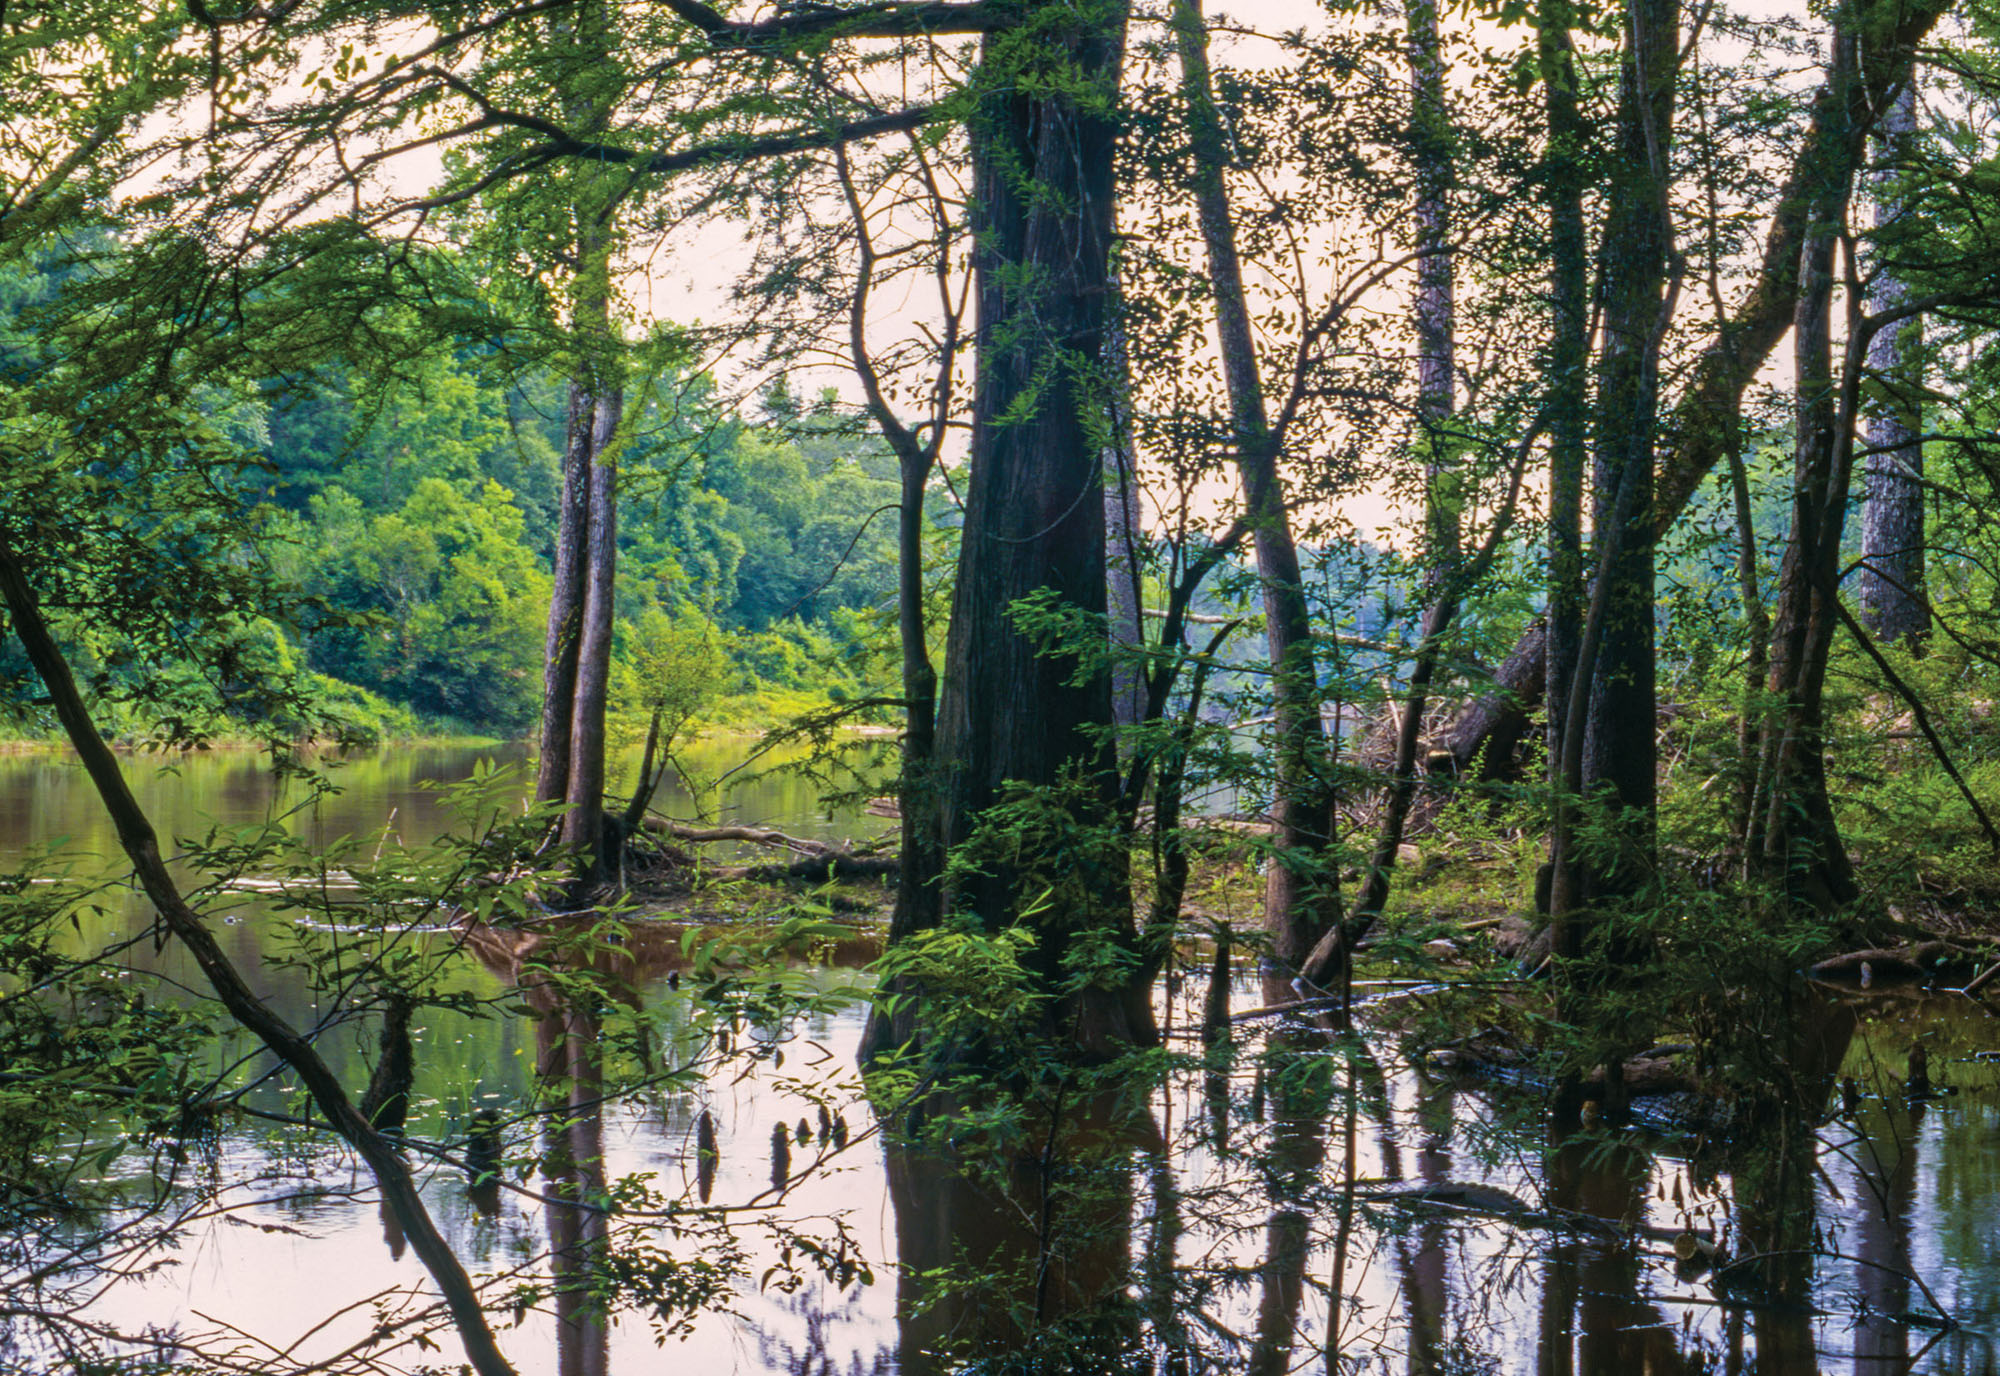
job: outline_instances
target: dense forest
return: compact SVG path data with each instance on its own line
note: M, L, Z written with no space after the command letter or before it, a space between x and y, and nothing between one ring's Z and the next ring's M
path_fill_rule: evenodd
M15 0L0 8L0 740L0 924L0 1365L26 1370L606 1372L622 1343L758 1341L737 1369L778 1371L1817 1370L1837 1327L1857 1370L1992 1371L2000 1275L1940 1218L1991 1220L2000 868L2000 51L1985 0L1844 0L1811 7L1331 0L842 0L838 3ZM329 1290L214 1308L190 1257L255 1277L258 1232L293 1237ZM788 769L813 783L814 807L754 817L718 789ZM895 1224L868 1239L859 1176Z

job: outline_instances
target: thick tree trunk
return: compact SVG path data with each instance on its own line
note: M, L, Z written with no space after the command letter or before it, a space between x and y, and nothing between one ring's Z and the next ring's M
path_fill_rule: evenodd
M1072 789L1079 829L1116 826L1118 788L1108 673L1078 673L1078 657L1025 632L1015 619L1022 599L1050 593L1061 606L1101 618L1107 605L1101 451L1106 399L1100 386L1113 225L1115 110L1126 14L1123 0L1082 0L1062 11L1038 9L1034 38L987 37L970 117L977 310L977 372L960 557L938 722L939 834L947 850L967 842L1008 785ZM1038 973L1055 983L1075 932L1094 929L1136 949L1128 874L1106 849L1100 866L1080 881L1084 902L1074 909L1036 913ZM1122 988L1084 988L1056 1013L1069 1036L1088 1053L1157 1040L1143 963ZM997 926L1021 919L1026 859L959 878L945 904Z
M1745 850L1769 879L1782 885L1793 899L1823 912L1852 900L1857 890L1835 822L1824 776L1823 691L1832 638L1839 619L1840 548L1849 498L1853 438L1841 433L1856 422L1837 397L1831 343L1835 253L1850 199L1852 177L1843 175L1815 189L1811 225L1799 263L1800 286L1795 317L1795 459L1792 531L1780 570L1770 658L1769 691L1777 706L1763 733L1759 771L1761 794L1752 810ZM1829 81L1858 94L1854 36L1837 25L1830 57Z
M1867 362L1888 394L1885 403L1871 416L1867 430L1866 496L1862 540L1863 564L1856 577L1860 621L1885 644L1906 639L1919 648L1930 626L1925 588L1925 523L1921 402L1923 330L1920 317L1912 317L1897 328L1881 331L1871 343ZM1915 79L1910 80L1880 118L1876 141L1886 167L1875 178L1875 223L1878 231L1892 225L1902 212L1894 197L1897 164L1906 157L1915 134ZM1876 313L1901 307L1908 294L1892 265L1877 272L1869 306Z
M1196 209L1209 262L1221 359L1231 412L1232 441L1264 597L1267 642L1272 668L1275 776L1271 809L1274 853L1267 865L1264 920L1273 958L1296 969L1340 915L1335 875L1325 860L1332 824L1331 793L1326 772L1327 755L1310 621L1279 463L1280 442L1269 422L1224 171L1226 151L1215 103L1200 0L1177 0L1174 23L1189 111ZM1449 387L1449 355L1443 361Z

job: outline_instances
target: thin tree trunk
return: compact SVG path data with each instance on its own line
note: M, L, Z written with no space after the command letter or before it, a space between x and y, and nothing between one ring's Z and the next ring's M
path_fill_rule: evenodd
M1233 445L1264 596L1267 640L1272 669L1276 775L1272 808L1274 854L1267 865L1264 920L1273 958L1295 969L1339 918L1337 880L1324 855L1331 838L1331 796L1325 771L1327 756L1309 614L1278 461L1280 440L1270 428L1224 171L1225 147L1214 99L1201 0L1176 0L1173 19L1189 110L1196 209L1209 262L1220 351L1230 407Z
M1869 418L1862 548L1863 563L1856 579L1860 621L1884 643L1905 641L1920 649L1930 621L1925 589L1925 523L1922 434L1923 328L1920 317L1911 317L1897 329L1881 331L1870 344L1868 363L1888 394L1886 403ZM1874 219L1878 232L1893 225L1903 211L1894 198L1898 165L1909 153L1916 126L1915 78L1911 78L1879 120L1876 143L1886 167L1875 176ZM1871 309L1880 312L1901 307L1908 293L1892 264L1879 270L1873 282Z
M590 506L586 550L586 576L569 736L571 758L568 773L563 839L576 856L576 899L580 904L604 874L606 853L603 805L606 748L605 729L615 608L617 469L614 442L622 411L622 392L608 385L595 397L591 412Z
M849 313L849 348L872 418L897 458L899 478L897 578L898 629L905 722L898 784L900 857L897 895L888 937L892 943L936 926L942 914L943 847L940 832L940 781L936 773L937 675L930 656L925 609L924 563L925 501L930 478L937 462L959 343L957 318L948 314L935 388L936 422L931 443L922 442L891 405L868 344L867 311L879 261L866 212L844 150L836 150L836 162L857 238L857 269ZM872 1008L859 1053L863 1064L909 1039L917 1031L908 1012L896 1017L884 1011L889 1001L878 1001ZM948 300L949 226L940 223L936 267L942 299Z
M125 779L116 758L95 727L69 667L46 624L23 568L12 551L0 546L0 590L19 640L48 692L67 735L105 805L140 886L173 936L188 950L228 1013L293 1071L331 1127L355 1148L375 1177L384 1202L442 1294L473 1367L482 1376L513 1376L513 1369L497 1345L471 1282L430 1216L407 1165L393 1143L368 1122L312 1044L257 996L222 950L201 916L186 902L160 854L156 833Z
M1460 513L1464 497L1449 423L1455 412L1455 274L1450 241L1451 136L1445 99L1435 0L1415 0L1409 7L1407 49L1412 79L1411 136L1417 186L1414 214L1417 252L1415 319L1418 376L1417 411L1425 468L1427 565L1424 582L1429 601L1420 625L1418 644L1404 698L1389 786L1378 822L1377 839L1355 908L1356 924L1372 923L1387 903L1393 871L1417 789L1417 754L1422 738L1422 725L1445 636L1456 613L1462 558ZM1345 980L1344 967L1334 977Z
M1132 413L1130 371L1122 321L1114 316L1106 327L1104 371L1112 390L1109 440L1102 453L1107 550L1107 619L1113 657L1112 686L1114 719L1121 732L1121 759L1129 758L1130 750L1122 732L1144 720L1146 705L1146 678L1141 653L1143 645L1142 543L1144 536L1139 507L1135 426ZM1122 302L1114 264L1114 300Z
M1832 357L1833 267L1853 185L1851 177L1841 177L1814 189L1811 229L1801 254L1795 324L1795 460L1792 532L1780 570L1768 684L1775 706L1763 733L1759 771L1762 793L1752 810L1745 850L1769 879L1783 885L1790 896L1823 913L1852 900L1856 892L1852 870L1836 826L1825 784L1822 700L1826 670L1838 614L1840 546L1849 496L1852 442L1841 443L1840 429L1855 419L1841 414ZM1830 61L1829 79L1854 91L1855 39L1837 19Z
M545 665L536 792L537 802L560 804L568 797L573 709L578 655L584 617L588 567L587 556L593 453L591 444L595 407L589 391L573 381L569 388L552 589L545 641Z
M1588 134L1580 113L1570 6L1557 0L1539 11L1538 59L1545 100L1550 232L1550 428L1548 534L1549 577L1545 636L1546 770L1551 783L1559 782L1564 709L1569 701L1585 601L1582 522L1588 419L1588 266L1583 202L1585 173L1583 161Z
M631 184L630 173L605 165L580 164L571 191L575 225L570 333L571 359L555 579L545 644L546 663L536 798L539 802L565 804L560 837L575 858L568 900L581 907L607 870L603 802L605 767L604 723L614 616L617 475L614 442L622 418L623 400L612 315L611 273L616 212ZM570 48L578 71L607 60L614 45L614 17L600 0L588 0L554 23L554 39ZM569 122L582 136L598 136L606 128L608 111L599 97L568 91L563 101Z

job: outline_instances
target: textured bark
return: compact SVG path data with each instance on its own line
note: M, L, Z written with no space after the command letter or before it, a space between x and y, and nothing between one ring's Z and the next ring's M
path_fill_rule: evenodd
M568 797L572 709L586 593L594 405L588 390L572 384L569 389L551 598L545 641L543 704L540 723L536 797L539 802L559 803Z
M473 1286L427 1210L406 1162L392 1142L368 1122L310 1041L258 997L220 947L200 914L183 897L160 853L154 829L128 786L116 758L92 721L71 672L43 618L23 568L12 551L0 547L0 590L19 640L47 690L66 733L106 807L138 883L172 936L187 949L229 1015L290 1068L333 1130L354 1147L373 1174L388 1211L438 1287L466 1349L467 1358L479 1376L512 1376L513 1370L497 1345Z
M1271 808L1274 853L1266 867L1264 921L1274 959L1296 968L1338 918L1338 894L1323 857L1331 838L1331 794L1324 768L1327 756L1309 614L1279 466L1280 442L1269 421L1224 171L1226 150L1214 97L1200 0L1177 0L1174 23L1189 113L1196 209L1209 264L1220 353L1230 408L1232 443L1263 593L1268 651L1272 667L1275 778ZM1442 361L1449 389L1449 356Z
M1921 403L1923 330L1920 317L1912 317L1898 328L1881 331L1871 343L1867 364L1889 394L1886 403L1870 417L1867 429L1866 493L1862 541L1863 564L1856 579L1860 621L1885 644L1908 639L1919 647L1930 626L1925 589L1925 523ZM1912 79L1880 118L1876 144L1887 167L1875 177L1874 221L1878 231L1892 225L1902 211L1893 199L1896 164L1906 156L1915 134L1915 87ZM1880 269L1872 284L1870 309L1877 312L1897 309L1907 298L1907 291L1891 264Z
M1754 804L1744 851L1765 877L1782 884L1794 899L1824 912L1852 900L1857 890L1827 794L1824 769L1823 692L1829 654L1838 617L1840 549L1849 497L1855 416L1837 397L1831 340L1835 251L1851 196L1852 176L1835 177L1815 190L1810 224L1799 262L1800 285L1795 312L1795 453L1791 534L1781 566L1772 629L1768 690L1776 704L1762 736L1759 767L1760 794ZM1829 81L1854 97L1859 95L1855 37L1837 24L1829 62ZM1850 119L1865 117L1860 106L1849 102ZM1855 386L1850 356L1844 391Z
M969 122L977 311L977 371L960 556L938 722L939 833L947 850L967 841L1010 781L1036 788L1070 784L1088 814L1074 819L1081 827L1114 826L1118 793L1108 673L1080 673L1077 657L1024 632L1014 619L1021 599L1047 593L1068 609L1101 618L1106 608L1105 532L1100 450L1105 399L1100 385L1113 224L1115 104L1127 10L1122 2L1090 0L1046 17L1029 42L987 38ZM1036 914L1038 971L1052 981L1059 976L1071 933L1088 926L1136 946L1127 872L1108 860L1085 879L1086 910ZM1058 1012L1073 1039L1089 1052L1156 1040L1146 975L1137 970L1124 988L1087 990ZM945 903L997 925L1019 919L1021 869L997 863L987 873L962 876Z
M606 867L603 797L605 774L605 725L615 608L617 470L613 442L622 409L622 394L617 388L605 388L589 405L589 516L586 530L584 595L581 612L568 737L570 758L567 772L563 840L577 857L575 873L579 899L598 883Z

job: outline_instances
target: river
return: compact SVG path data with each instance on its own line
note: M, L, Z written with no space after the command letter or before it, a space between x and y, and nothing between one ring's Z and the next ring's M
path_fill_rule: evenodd
M531 1306L499 1314L500 1343L523 1373L929 1373L954 1339L962 1356L993 1357L1069 1312L1096 1315L1094 1326L1065 1328L1073 1370L1206 1371L1994 1373L2000 1322L2000 1079L1993 1019L1971 1000L1904 989L1820 997L1840 1076L1860 1092L1752 1157L1641 1134L1552 1150L1530 1102L1509 1090L1433 1080L1400 1059L1393 1036L1369 1035L1360 1054L1311 1027L1247 1026L1246 1051L1223 1076L1187 1063L1095 1149L1097 1187L1031 1228L1035 1190L1005 1196L877 1133L852 1068L864 1012L866 932L788 980L815 1010L741 1033L786 1055L731 1058L725 1072L667 1082L589 1123L611 1177L645 1175L663 1196L727 1210L744 1280L684 1330L663 1334L643 1315ZM299 1098L273 1078L246 1090L245 1105L184 1169L184 1198L203 1202L140 1276L88 1287L79 1314L120 1332L172 1331L238 1370L415 1370L455 1363L451 1337L356 1355L426 1294L425 1275L344 1151L272 1119L303 1112ZM426 745L384 748L338 769L339 792L310 803L245 753L128 762L140 796L168 836L270 820L320 844L344 836L424 841L450 824L429 782L464 777L480 760L519 765L519 751ZM549 1057L548 1017L509 992L519 967L502 938L460 960L452 977L472 1013L419 1009L411 1137L459 1146L488 1109L524 1151L534 1145L535 1068ZM424 1168L424 1197L473 1276L543 1279L564 1221L537 1181L476 1195L455 1166ZM0 861L62 843L80 872L116 869L114 841L79 770L62 755L0 755ZM834 839L874 835L890 825L852 808L826 815L804 779L766 774L732 788L662 799L674 815L755 822ZM300 939L294 916L249 901L221 915L226 949L295 1024L317 1021L324 997L284 955ZM663 1059L698 1041L693 993L666 982L687 960L669 940L640 951L640 998L661 1017ZM1761 1287L1676 1267L1672 1236L1688 1225L1735 1251L1780 1251ZM779 1284L787 1229L845 1245L867 1272ZM145 908L111 890L77 924L84 942L144 932ZM368 1030L335 1027L321 1045L350 1086L366 1084L374 1048ZM1160 1013L1185 1051L1202 980L1161 988ZM1944 1095L1911 1104L1901 1090L1910 1046L1921 1039ZM194 981L172 951L137 944L132 978ZM64 1365L45 1345L0 1346L0 1363L29 1371ZM245 1085L259 1076L254 1049L237 1039L216 1072ZM690 757L698 773L722 774L745 747L721 741ZM130 1152L115 1166L143 1196L158 1159ZM958 1290L939 1299L920 1273L961 1269ZM654 1230L661 1251L690 1256L701 1241ZM716 1133L712 1179L697 1148L704 1113ZM773 1132L789 1136L784 1169L773 1171ZM1906 1322L1940 1307L1956 1327ZM1243 974L1239 1007L1259 998Z

